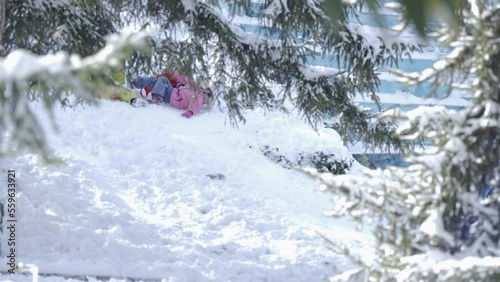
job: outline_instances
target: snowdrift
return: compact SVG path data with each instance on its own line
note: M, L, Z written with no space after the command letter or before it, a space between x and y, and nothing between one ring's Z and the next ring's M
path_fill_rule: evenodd
M333 207L328 194L321 193L316 182L298 171L284 168L263 155L262 147L271 146L292 160L304 152L326 151L342 159L352 159L334 130L324 129L315 132L297 117L271 113L265 115L257 110L246 112L247 123L234 128L219 110L205 111L190 119L183 118L180 111L164 106L134 108L121 102L102 101L98 106L69 110L55 109L57 132L53 132L41 105L35 104L34 109L48 132L49 144L53 153L63 163L44 165L37 155L26 152L14 157L0 159L0 167L4 176L10 168L16 170L17 184L17 262L32 263L38 266L40 273L51 274L38 281L79 281L83 279L113 281L126 278L141 281L298 281L317 281L350 267L349 263L329 249L319 234L327 234L333 240L339 240L352 247L361 249L367 242L366 235L354 231L354 223L326 217L322 214ZM2 255L0 281L32 281L29 275L6 275L6 257ZM7 246L2 239L2 254L6 254Z

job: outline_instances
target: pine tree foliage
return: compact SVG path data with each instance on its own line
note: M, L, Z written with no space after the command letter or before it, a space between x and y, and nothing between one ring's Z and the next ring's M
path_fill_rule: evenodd
M323 188L333 193L337 199L337 209L331 213L336 216L350 215L361 223L373 220L376 243L374 260L368 262L358 257L347 249L340 250L351 256L362 267L339 278L354 277L378 281L500 281L500 83L500 44L500 6L494 1L479 1L464 1L463 9L459 10L462 21L458 28L446 25L435 34L440 42L455 47L451 54L419 74L404 74L403 81L412 84L431 82L436 87L440 85L462 91L472 97L472 105L461 110L453 110L442 107L424 107L405 113L396 110L386 113L383 118L400 121L398 132L403 138L411 140L425 138L434 145L424 151L406 152L412 165L407 168L391 168L384 170L366 171L363 175L333 177L310 172L323 182Z
M8 54L19 48L26 49L36 54L46 54L64 51L85 57L96 53L103 45L104 36L120 28L132 24L158 32L150 37L151 55L136 53L127 62L128 77L155 73L170 67L176 69L200 82L200 87L210 86L216 94L219 105L226 108L233 121L244 120L244 111L246 107L262 106L266 108L286 110L285 104L290 101L313 126L324 121L326 114L334 117L335 128L343 134L355 135L357 139L374 146L386 145L398 149L409 144L397 138L391 121L379 121L373 111L358 107L351 99L356 95L367 95L377 103L376 91L379 82L376 70L380 66L396 63L399 58L419 49L419 42L403 41L374 36L362 31L359 24L350 24L346 18L355 16L361 9L361 4L338 4L341 9L333 9L325 1L287 0L269 0L263 2L263 10L259 12L259 20L263 27L260 35L246 32L233 20L241 16L237 12L249 9L253 1L149 0L83 0L73 1L51 0L13 0L4 2L7 14L3 36L3 45ZM339 69L326 72L321 72L307 64L308 56L335 55ZM32 81L27 92L45 86L43 81ZM336 16L334 22L326 15L325 11ZM275 92L276 84L280 84L281 92Z
M47 113L51 115L54 105L73 107L78 105L96 103L96 93L113 90L104 77L111 75L113 69L120 68L133 51L144 49L146 37L145 33L125 34L121 36L111 36L104 48L94 55L83 58L77 55L69 55L65 52L40 56L21 49L13 51L5 57L0 59L0 98L0 132L5 132L0 141L0 155L18 152L28 148L40 153L45 160L49 160L51 155L47 152L44 128L39 124L39 117L33 114L30 96L26 94L35 87L38 94L35 98L40 100L43 106L47 109Z
M371 36L359 31L359 25L347 22L348 16L354 17L361 10L361 4L343 5L337 11L337 21L332 21L325 13L327 1L315 1L297 0L292 1L274 0L262 1L263 8L257 15L261 26L260 35L247 33L233 20L241 16L241 12L251 8L252 1L200 1L146 0L141 2L128 0L112 0L109 5L119 11L127 11L125 22L137 22L142 26L156 27L157 36L153 38L152 55L147 57L137 55L127 63L132 70L128 75L134 76L148 71L148 66L152 63L157 67L148 73L168 68L174 68L196 77L197 81L206 82L218 94L219 102L226 107L233 121L244 120L243 111L247 105L260 105L267 108L284 109L285 101L291 101L310 123L315 126L324 120L326 113L335 117L337 128L341 132L354 134L362 141L373 145L390 144L397 148L408 145L395 137L393 123L386 121L379 123L374 112L359 108L352 100L355 94L367 95L377 102L376 91L380 82L375 68L388 64L393 64L400 58L420 48L419 42L406 42ZM338 63L338 71L320 72L307 64L307 56L335 55ZM272 85L282 84L282 92L270 94Z
M0 155L28 148L41 153L44 159L49 158L45 142L44 132L30 106L28 101L39 100L46 106L49 115L55 103L67 107L73 107L80 104L95 103L95 93L109 91L109 82L103 79L111 73L111 68L122 68L115 63L125 60L124 54L132 54L131 46L136 49L140 46L133 41L126 43L115 40L110 44L119 46L116 54L106 54L115 47L105 45L105 38L116 30L114 23L118 21L110 12L107 2L96 0L77 0L73 1L59 0L0 0L0 45L0 55L7 56L0 61L0 106L1 110L0 131L9 133L2 137L0 145ZM104 57L99 59L93 56L97 53ZM85 61L85 65L77 65Z
M26 49L36 54L42 55L59 51L65 51L83 56L87 56L95 53L103 47L105 42L105 36L116 31L113 24L113 17L99 1L80 0L76 1L46 0L10 0L5 2L6 16L5 27L3 35L3 42L6 52L10 52L18 48Z

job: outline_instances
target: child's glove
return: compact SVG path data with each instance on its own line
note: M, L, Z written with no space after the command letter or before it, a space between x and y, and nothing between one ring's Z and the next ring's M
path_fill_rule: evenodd
M187 118L191 118L189 117L193 116L193 112L190 110L189 110L185 112L181 115Z

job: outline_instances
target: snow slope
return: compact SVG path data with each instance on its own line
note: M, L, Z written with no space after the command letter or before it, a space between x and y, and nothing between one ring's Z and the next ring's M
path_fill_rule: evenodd
M334 207L328 195L319 191L317 183L298 171L285 169L267 159L259 148L267 144L292 157L298 153L326 150L347 158L349 154L334 131L323 128L317 133L295 116L250 111L246 113L247 123L232 128L225 114L215 109L189 119L181 118L180 111L164 106L134 108L121 102L102 101L99 106L68 110L56 109L55 116L59 132L48 134L50 148L64 163L44 165L35 154L23 153L14 158L0 158L0 167L4 176L9 168L17 171L17 262L32 263L38 266L41 273L51 273L57 276L41 277L39 281L79 281L97 276L106 281L121 281L125 279L176 281L318 281L350 266L346 258L332 253L319 234L327 234L332 240L342 242L353 248L361 250L370 242L368 236L354 230L354 224L346 220L327 218L322 213ZM28 275L7 275L3 272L0 281L32 281ZM50 124L40 105L34 104L33 108L49 131ZM1 271L6 271L6 244L2 238Z

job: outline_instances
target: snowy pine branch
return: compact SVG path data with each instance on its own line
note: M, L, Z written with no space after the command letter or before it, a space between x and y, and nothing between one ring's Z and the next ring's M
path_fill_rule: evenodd
M471 5L463 10L463 20L457 33L449 29L447 41L456 49L442 61L435 63L433 67L420 73L403 74L402 81L417 84L430 81L434 87L429 96L437 96L438 86L445 86L449 93L457 83L472 99L472 105L458 110L447 109L443 107L421 107L405 113L398 110L388 111L381 115L380 119L400 123L397 132L401 139L410 141L425 138L429 147L418 151L407 150L406 155L411 165L405 168L389 168L384 170L366 171L359 175L331 176L308 172L320 180L324 189L333 192L339 206L331 214L337 216L348 215L361 222L373 221L377 258L370 263L354 260L361 265L370 279L386 281L443 281L498 280L500 265L496 257L500 251L500 90L498 82L500 51L498 40L500 36L500 6L491 2L470 1Z
M33 87L38 87L37 92L42 93L34 97L42 101L50 114L53 107L58 103L64 106L75 105L86 102L95 102L95 93L108 90L100 76L109 75L112 69L120 68L131 52L143 48L146 36L143 32L138 34L114 35L109 38L108 43L101 51L94 55L83 58L77 55L70 55L64 52L60 52L53 55L39 56L25 50L15 50L0 60L0 105L3 112L0 123L1 132L7 132L0 145L0 153L5 154L29 148L33 148L47 159L48 155L43 129L38 122L39 118L33 114L30 104L30 98L28 94ZM91 76L97 76L92 81Z
M4 47L8 53L18 48L26 49L36 54L54 53L58 51L66 51L70 53L75 53L85 56L92 55L105 45L104 37L115 31L112 17L100 2L89 5L81 2L84 0L76 1L46 0L8 0L6 4L6 24L4 32Z
M257 29L259 34L247 32L240 25L246 17L235 13L251 8L251 1L241 1L224 3L216 1L144 1L145 8L135 9L134 1L122 0L122 7L129 7L130 15L141 25L154 22L153 51L150 57L136 57L128 62L134 69L128 76L134 76L145 73L144 65L154 62L153 72L158 72L166 68L181 70L189 76L208 83L216 94L219 103L226 107L232 121L244 120L243 109L249 105L260 105L266 108L285 110L284 103L289 100L314 127L328 116L355 117L346 123L342 122L346 134L355 134L357 140L370 141L369 134L374 133L376 146L384 143L397 150L404 146L413 146L399 140L390 122L373 122L375 114L354 106L352 99L356 94L368 95L377 103L378 99L375 93L380 82L376 70L380 66L393 64L402 57L420 49L420 42L406 39L399 40L384 36L382 28L375 34L370 34L367 27L348 23L347 17L360 11L360 4L343 6L338 12L342 14L339 18L345 20L332 22L325 14L325 1L264 1L255 21L262 25ZM311 69L308 65L308 57L333 56L346 72L324 73L316 80L311 80ZM282 91L270 94L272 84L280 83Z

